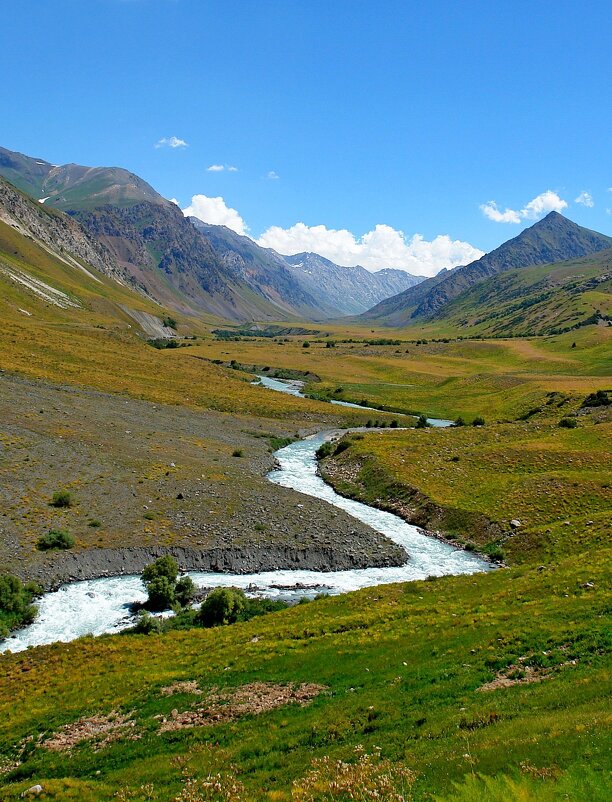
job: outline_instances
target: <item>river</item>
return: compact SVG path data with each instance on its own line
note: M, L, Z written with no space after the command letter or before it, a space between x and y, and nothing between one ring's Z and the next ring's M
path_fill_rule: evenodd
M403 547L408 555L406 563L398 567L359 569L331 572L300 570L281 570L249 574L189 573L199 587L237 586L254 596L295 600L305 596L311 598L320 593L336 594L374 585L422 579L430 575L468 574L490 570L492 565L473 553L457 549L433 537L428 536L396 515L376 509L339 495L317 475L316 451L330 433L320 434L291 444L274 453L279 467L267 476L270 481L316 498L340 508ZM119 576L70 583L53 592L45 594L37 601L38 615L33 624L14 633L0 645L0 651L20 651L28 647L59 641L67 642L87 634L99 635L119 631L134 623L130 608L132 601L145 601L146 595L139 576Z
M275 379L270 377L258 375L258 382L253 382L275 391L280 392L303 398L308 398L303 394L304 381L292 380ZM366 410L385 415L391 415L403 417L415 417L397 412L389 412L360 404L332 399L330 399L330 404L363 410ZM447 427L452 425L453 421L435 418L428 418L427 421L429 425L435 428Z

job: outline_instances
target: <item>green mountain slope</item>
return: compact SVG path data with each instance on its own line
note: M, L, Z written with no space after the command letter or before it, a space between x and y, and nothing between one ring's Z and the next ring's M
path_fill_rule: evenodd
M461 800L563 800L604 802L609 730L605 714L609 679L606 666L605 561L597 552L579 569L573 560L543 569L532 567L488 574L379 587L305 605L231 627L147 635L88 638L2 657L3 681L0 687L0 753L8 769L0 781L2 799L15 800L36 782L44 786L45 798L89 802L111 799L220 801L398 799L391 791L416 801L456 799L452 783L473 783L478 775L488 776L489 795L465 788ZM301 792L314 759L355 763L362 753L375 755L380 751L384 760L382 777L367 769L353 787L354 796L334 794L331 783L349 772L341 766L329 779L320 764L311 796ZM314 696L310 704L291 701L294 690ZM402 786L399 766L413 773ZM191 777L191 795L178 795ZM510 778L523 793L509 793Z
M373 307L360 315L357 319L365 322L370 321L379 323L383 325L400 327L406 325L415 309L427 296L430 291L439 284L446 280L451 271L443 268L436 276L426 279L418 284L407 289L400 293L383 300ZM461 268L453 268L456 270Z
M195 220L186 220L178 207L158 194L151 186L134 174L121 168L88 167L72 164L59 166L0 147L0 175L45 206L69 212L112 257L126 279L148 297L181 313L193 315L210 314L236 321L275 321L340 317L346 310L330 287L326 290L321 282L300 281L301 274L279 256L220 226L208 226Z
M559 333L591 323L604 322L612 316L612 249L606 249L594 255L553 264L513 270L486 280L476 285L445 306L437 316L438 320L485 335L500 336L524 336Z
M368 312L364 319L394 326L401 326L438 318L449 303L471 287L489 278L511 270L582 257L612 247L612 238L579 226L556 212L551 212L547 216L488 254L465 267L457 268L445 275L443 280L435 280L428 286L420 285L382 303Z
M44 160L32 158L0 147L0 174L24 192L52 207L62 209L92 208L107 204L119 206L127 206L144 201L168 207L170 202L157 193L147 182L125 169L116 167L88 167L74 164L54 165Z
M63 213L37 203L0 178L0 304L5 322L26 320L34 326L38 321L41 325L114 326L126 330L131 328L145 336L170 336L172 332L163 330L162 321L167 311L135 291L129 275L124 273L109 251L87 233L74 219ZM52 340L52 328L48 337Z

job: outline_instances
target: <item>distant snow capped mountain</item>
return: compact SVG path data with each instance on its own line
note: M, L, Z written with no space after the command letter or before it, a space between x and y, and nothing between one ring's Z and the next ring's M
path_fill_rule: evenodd
M196 218L190 218L194 226L204 235L224 264L239 279L249 284L257 292L265 292L267 296L289 304L303 316L313 319L327 319L361 313L386 298L413 286L422 280L401 270L385 269L373 274L362 267L341 267L315 253L303 253L292 256L283 256L271 249L262 248L248 237L237 234L226 227L204 223Z
M327 303L337 308L341 314L348 315L358 314L387 298L403 291L421 282L423 278L412 275L402 270L387 268L373 273L360 266L342 267L315 253L308 252L281 257L290 265L301 284L312 294L320 293Z

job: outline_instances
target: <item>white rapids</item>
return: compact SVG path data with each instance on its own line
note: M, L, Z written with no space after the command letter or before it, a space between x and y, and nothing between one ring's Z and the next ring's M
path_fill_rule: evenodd
M311 598L320 593L337 594L379 584L410 581L430 576L468 574L490 570L491 564L472 553L457 549L423 533L397 516L340 496L317 475L316 450L329 435L322 434L291 444L275 453L279 467L267 476L271 482L290 488L340 508L403 547L408 555L406 563L400 567L358 569L330 572L303 570L280 570L251 574L189 573L199 587L235 586L245 589L250 595L291 600L307 597ZM70 583L38 599L38 616L33 624L15 633L0 644L0 651L20 651L29 647L60 641L67 642L87 634L98 635L119 631L135 623L129 607L133 601L145 601L146 595L139 576L118 576Z

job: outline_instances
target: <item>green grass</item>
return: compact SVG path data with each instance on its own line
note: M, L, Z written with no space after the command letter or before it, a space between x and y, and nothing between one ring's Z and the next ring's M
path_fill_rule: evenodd
M609 514L612 504L611 414L604 412L578 415L576 428L559 427L558 419L573 408L562 397L551 395L548 404L525 421L501 425L430 430L396 430L347 439L351 446L323 464L323 473L339 491L370 503L386 506L431 529L442 529L459 543L470 542L485 551L501 547L509 560L516 562L548 561L571 554L604 547L609 535ZM521 526L512 532L509 521L519 519Z
M190 355L249 365L264 365L276 369L310 372L322 380L307 383L306 391L320 397L357 402L367 398L370 406L379 406L390 410L453 419L461 415L469 421L481 414L488 420L513 420L546 400L546 392L557 390L578 399L597 389L606 389L609 383L609 347L612 329L592 326L563 335L529 339L428 341L417 346L412 340L417 335L410 329L400 332L402 345L366 345L365 341L341 342L340 331L333 331L337 344L335 348L326 348L325 341L313 342L310 349L302 349L300 339L294 338L287 342L275 342L267 338L236 341L205 341L190 349ZM347 329L344 333L355 341L355 329ZM361 329L362 338L369 336Z
M597 773L605 767L609 720L604 711L609 686L605 653L609 631L605 620L608 552L600 551L579 562L572 559L541 571L535 567L504 570L476 577L460 577L374 588L309 604L230 627L145 636L89 638L2 658L4 680L0 689L0 738L4 758L11 761L29 736L52 732L80 717L114 710L131 711L140 740L123 740L96 753L87 743L73 748L70 757L45 750L43 744L28 747L25 761L4 777L3 798L14 799L34 781L51 788L72 784L85 800L102 799L123 786L137 792L144 783L152 783L160 800L172 799L180 787L179 757L186 760L195 776L233 764L232 772L247 788L245 799L289 799L291 782L307 773L311 758L327 755L348 760L359 743L369 752L380 746L383 756L402 763L417 773L414 799L451 794L453 784L478 773L490 776L521 771L521 763L559 771L587 765ZM187 709L202 699L188 694L165 698L159 689L175 681L196 680L202 689L237 687L254 680L281 683L316 682L330 689L305 708L293 705L215 725L158 735L159 716ZM488 691L478 689L510 665L533 665L546 672L542 681ZM64 799L63 790L49 798Z

